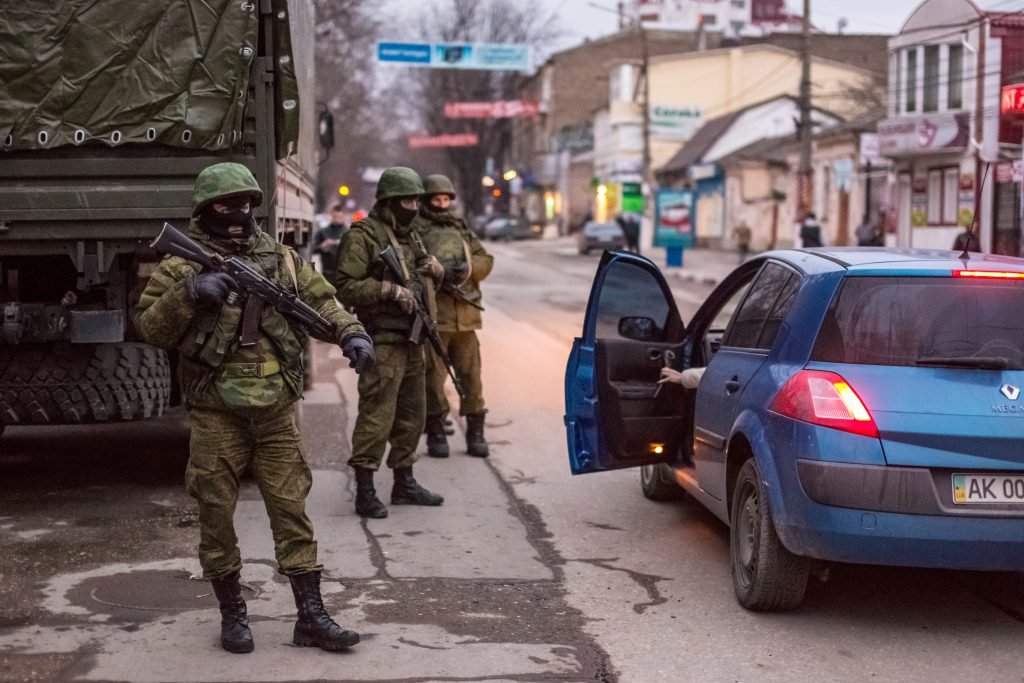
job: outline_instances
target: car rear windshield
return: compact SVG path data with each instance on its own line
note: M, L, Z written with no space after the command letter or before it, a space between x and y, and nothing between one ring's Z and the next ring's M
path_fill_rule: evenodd
M811 358L818 361L896 366L933 366L1024 369L1024 281L986 281L944 277L872 277L846 277L825 317Z

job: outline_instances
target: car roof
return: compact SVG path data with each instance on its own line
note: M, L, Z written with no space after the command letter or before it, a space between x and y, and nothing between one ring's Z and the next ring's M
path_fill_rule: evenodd
M768 258L776 258L810 272L825 272L835 270L845 270L851 275L947 275L956 270L979 270L1017 272L1024 273L1024 259L1005 256L970 253L966 259L960 259L961 252L945 250L905 249L870 247L826 247L822 248L771 251L761 255Z

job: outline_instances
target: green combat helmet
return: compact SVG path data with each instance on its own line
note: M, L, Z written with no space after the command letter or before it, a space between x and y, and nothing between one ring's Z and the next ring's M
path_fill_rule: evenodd
M247 167L237 163L226 162L211 165L199 173L194 186L192 215L196 216L208 205L215 200L244 195L250 195L252 208L260 206L263 200L263 194L256 180Z
M428 196L445 194L454 199L456 198L455 188L447 176L440 174L431 174L423 178L424 195Z
M384 200L395 197L418 197L424 193L424 188L418 173L408 167L392 167L385 170L382 174L377 185L376 200Z

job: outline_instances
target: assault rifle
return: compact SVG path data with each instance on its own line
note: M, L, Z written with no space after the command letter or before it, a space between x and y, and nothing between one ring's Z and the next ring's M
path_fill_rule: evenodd
M264 302L304 327L313 338L333 344L337 343L337 326L325 318L299 298L296 293L279 286L256 268L240 258L230 256L226 257L206 250L203 246L168 223L164 223L163 229L150 246L159 253L173 255L199 264L206 269L225 273L231 276L241 290L250 293L244 318L258 323L258 315L250 315L250 305L260 310Z
M418 338L421 332L425 333L435 353L444 365L451 379L460 398L465 398L465 393L454 371L453 366L438 332L436 324L421 302L417 298L414 325L410 335L411 340ZM393 247L389 246L381 252L380 256L385 265L401 286L410 289L410 283L404 272L398 255Z
M468 298L468 296L456 285L450 282L442 283L441 291L464 303L469 305L481 311L485 311L485 308L480 304Z

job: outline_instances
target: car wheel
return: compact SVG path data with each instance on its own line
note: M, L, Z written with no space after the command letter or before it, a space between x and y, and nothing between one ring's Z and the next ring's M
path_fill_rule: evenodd
M641 466L640 471L641 486L644 496L650 500L659 501L673 500L681 498L684 493L683 489L677 484L668 465L658 464Z
M795 608L802 602L808 583L810 560L790 553L783 545L776 532L765 488L755 461L752 457L741 468L734 489L731 511L730 551L734 591L741 606L753 611L783 611Z
M590 251L590 249L585 247L580 247L578 251L581 256L585 256L589 255Z

